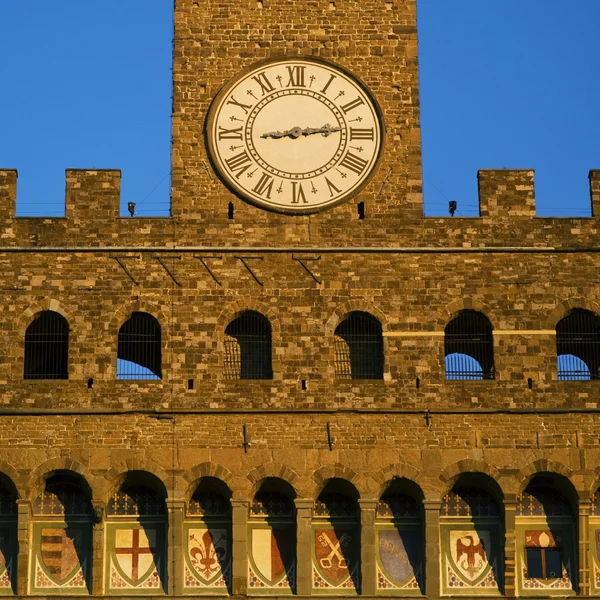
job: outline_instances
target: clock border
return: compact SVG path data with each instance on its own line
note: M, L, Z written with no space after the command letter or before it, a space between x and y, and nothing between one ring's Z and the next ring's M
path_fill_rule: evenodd
M230 192L248 204L266 211L279 214L303 216L323 212L346 202L359 195L370 182L379 169L384 153L386 133L386 127L382 109L377 99L366 84L356 75L347 68L332 61L313 56L301 55L279 55L257 61L241 69L234 75L226 81L211 101L207 110L204 129L205 147L209 161L218 177ZM350 192L324 206L293 209L284 207L276 207L262 203L234 185L228 174L224 173L216 159L216 149L213 143L213 127L216 117L216 109L234 86L247 75L255 70L273 63L292 62L298 61L310 62L327 66L342 73L356 84L371 102L380 127L380 141L378 153L368 174L361 183Z

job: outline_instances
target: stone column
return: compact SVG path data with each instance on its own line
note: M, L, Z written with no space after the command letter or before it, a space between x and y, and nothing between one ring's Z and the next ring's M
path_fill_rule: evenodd
M246 595L247 591L248 575L248 564L247 549L248 527L249 500L243 500L231 499L232 511L232 555L233 559L232 574L232 580L233 595Z
M576 530L576 535L579 541L578 546L578 587L577 585L578 594L582 596L591 596L590 565L590 558L589 519L591 512L591 503L589 501L579 500L578 526Z
M182 595L183 591L183 565L184 559L183 536L183 527L185 504L184 500L170 500L168 503L168 532L167 536L168 552L168 572L167 576L168 586L168 594L172 596Z
M516 535L516 496L513 494L507 495L504 499L504 527L505 531L504 554L504 593L506 597L516 597L516 560L517 556Z
M104 505L93 504L94 516L94 522L92 530L92 570L91 574L92 580L92 595L97 596L103 595L104 591L104 542L105 534Z
M23 596L28 594L29 553L29 529L31 518L31 503L27 500L17 500L17 509L18 513L17 530L18 552L17 563L17 594Z
M311 499L295 499L297 532L296 559L296 594L300 596L306 596L311 595L312 591L312 515L315 502Z
M378 500L374 499L359 500L360 510L360 519L361 533L360 537L361 551L361 595L374 596L376 588L376 551L375 518Z
M431 597L438 597L440 593L440 558L441 554L440 529L440 516L441 500L424 500L423 502L425 513L425 584L426 596Z

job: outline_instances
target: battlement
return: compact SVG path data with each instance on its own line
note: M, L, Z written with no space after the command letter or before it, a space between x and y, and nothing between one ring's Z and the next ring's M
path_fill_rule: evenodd
M2 239L20 245L73 245L85 241L86 245L115 243L121 235L128 244L139 245L143 236L143 245L163 245L172 240L172 228L177 221L182 245L220 246L223 239L235 240L238 235L240 245L245 245L244 231L254 228L256 245L282 245L290 242L289 231L294 231L295 243L301 245L308 241L322 245L341 246L353 228L360 223L363 240L374 243L390 242L386 232L393 230L395 234L395 245L419 246L421 240L414 237L434 234L441 240L448 231L449 216L426 218L428 232L414 230L415 217L402 211L394 204L373 196L368 190L346 204L311 216L312 233L304 240L302 234L307 218L272 214L246 205L231 195L223 196L222 206L216 204L196 215L187 215L183 218L120 217L121 170L66 169L65 218L46 218L16 217L18 173L16 169L0 169L0 220L5 222ZM533 170L487 169L478 171L480 217L469 218L470 243L475 239L472 235L481 235L478 245L509 245L519 241L524 233L543 236L546 244L559 245L547 236L562 236L562 245L567 244L574 231L569 224L576 220L587 224L578 238L578 243L590 243L596 232L596 220L600 215L600 168L589 172L591 211L592 218L570 217L552 218L558 227L555 234L547 230L548 219L537 220ZM356 217L356 203L364 200L367 217L359 222ZM453 222L453 237L463 231L462 220L456 217ZM403 196L404 190L389 188L386 195ZM228 214L228 205L232 200L236 208L235 218ZM186 199L180 196L177 200L178 205L185 205Z

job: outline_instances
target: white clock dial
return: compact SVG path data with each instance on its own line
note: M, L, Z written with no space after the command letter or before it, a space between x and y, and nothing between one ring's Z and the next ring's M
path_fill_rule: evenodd
M263 208L290 214L306 214L316 212L344 201L358 193L368 182L380 157L382 146L381 116L376 103L365 87L345 70L317 59L295 57L273 59L253 66L227 84L214 101L208 116L208 148L212 161L223 180L241 197Z

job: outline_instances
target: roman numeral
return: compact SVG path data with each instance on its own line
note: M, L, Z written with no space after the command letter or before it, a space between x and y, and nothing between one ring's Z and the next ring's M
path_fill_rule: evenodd
M328 91L327 90L333 81L336 77L336 75L331 75L330 78L326 84L323 89L319 90L322 91L320 92L324 94Z
M246 151L242 151L242 152L226 160L225 161L227 165L231 172L238 178L252 165L252 161L250 157Z
M218 135L219 141L224 140L242 140L242 127L231 129L227 129L219 125L219 130Z
M274 89L271 83L266 76L265 72L262 72L256 75L251 78L258 83L261 88L262 94L263 96L268 93L273 91Z
M333 197L335 193L336 194L341 192L341 189L337 188L326 176L325 180L328 186L330 193L330 197Z
M374 128L356 128L350 127L350 141L355 140L367 140L374 141Z
M237 106L243 109L246 115L252 107L252 105L246 105L237 101L233 96L228 100L227 104L231 104L235 106Z
M369 162L350 152L349 151L339 165L342 167L344 167L360 175L364 170Z
M289 79L287 87L293 86L294 87L305 87L305 66L288 66L287 68L289 75Z
M308 203L305 196L302 186L301 182L292 181L292 193L293 197L292 202L294 204L298 204L301 199L303 203Z
M273 186L274 182L273 178L269 175L267 173L263 172L261 177L257 184L253 189L253 191L260 195L265 195L269 200L271 197L271 193Z
M340 107L342 111L346 114L359 106L364 104L364 100L360 97L357 97L356 99L352 101L347 104Z

